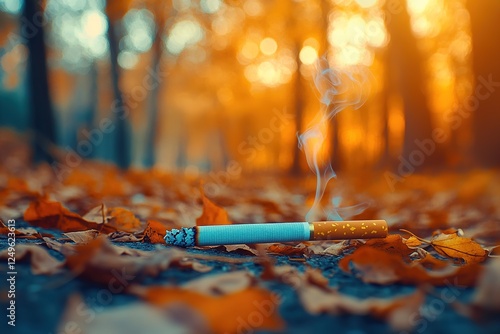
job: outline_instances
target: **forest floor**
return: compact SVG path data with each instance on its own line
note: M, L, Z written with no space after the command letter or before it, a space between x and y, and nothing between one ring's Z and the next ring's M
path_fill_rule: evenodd
M351 211L354 219L387 219L390 235L384 239L209 247L185 250L167 246L163 241L165 230L193 225L289 221L301 221L314 201L315 178L288 179L265 176L242 177L224 184L196 175L174 175L156 171L118 171L114 167L94 162L84 162L72 168L59 179L50 166L28 168L15 159L6 159L0 174L0 269L3 273L0 291L1 317L0 332L5 333L309 333L333 331L341 333L462 333L500 333L499 263L497 247L500 243L500 180L498 171L471 171L464 174L444 174L433 176L411 175L391 189L383 175L341 176L331 184L324 196L325 201L335 198L341 208L367 202L367 207L362 213ZM13 242L9 233L15 233L15 249L8 249ZM14 268L8 259L15 253Z

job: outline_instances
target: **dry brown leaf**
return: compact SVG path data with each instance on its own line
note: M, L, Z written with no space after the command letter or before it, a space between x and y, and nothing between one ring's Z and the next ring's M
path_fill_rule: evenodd
M229 253L234 253L242 255L251 256L257 256L259 255L257 250L245 244L236 244L234 245L225 245L218 247L217 248L225 251Z
M486 312L499 314L500 310L500 290L497 285L500 281L500 259L492 259L487 265L478 282L472 301L472 305Z
M14 234L16 238L25 239L38 239L42 238L42 235L35 229L31 227L25 228L16 228L12 227L10 228L4 224L2 220L0 218L0 235L9 235L9 233L14 233Z
M344 241L337 242L329 246L325 249L323 250L322 254L325 254L338 256L344 253L344 251L352 247L353 247L351 241L349 240L342 240Z
M394 254L398 254L405 258L405 259L409 259L409 255L413 253L415 249L410 249L407 244L406 245L401 236L397 234L390 234L386 238L382 238L370 239L366 241L365 245L388 252Z
M133 252L134 255L124 255L128 248L114 246L104 237L99 237L86 244L77 245L73 248L72 252L66 255L66 265L75 275L80 276L88 280L100 283L109 284L112 280L118 285L126 285L127 281L132 281L143 276L155 276L170 266L173 261L182 259L184 253L171 249L153 253L149 256L136 256L145 254L145 252L139 253ZM118 280L117 275L124 276L123 280Z
M133 286L129 291L141 297L151 303L160 307L167 307L173 304L184 304L195 310L205 318L210 328L213 333L231 333L236 334L241 332L242 323L247 327L246 331L259 330L278 330L282 329L284 324L279 315L278 308L279 298L271 292L257 287L250 287L236 292L218 296L212 296L181 288L156 286L146 287ZM251 321L251 315L256 313L262 315L258 324Z
M496 246L492 248L491 248L488 254L489 257L500 257L500 246Z
M215 225L226 225L233 224L229 220L226 210L218 206L208 199L205 195L202 188L200 188L203 207L203 211L201 216L196 219L196 226Z
M297 246L293 246L282 244L272 244L274 245L270 245L267 249L268 252L271 253L282 255L293 256L301 256L305 254L308 254L308 248L302 244L301 244Z
M403 331L410 331L415 322L411 316L420 314L418 311L426 296L418 289L414 294L387 299L375 298L359 299L344 295L332 289L324 289L311 285L307 285L300 288L298 292L301 301L307 311L312 314L328 313L336 315L341 314L369 315L387 321L394 330Z
M409 264L405 263L400 255L393 254L368 246L362 246L353 253L344 257L339 263L339 267L344 271L350 273L350 263L352 263L356 272L365 283L374 283L387 285L399 282L405 284L416 284L429 283L438 286L446 285L451 283L464 286L474 286L477 278L481 271L482 267L478 264L474 263L459 267L449 264L443 267L438 270L428 271L419 262L414 262Z
M252 286L256 283L255 277L246 271L235 271L233 272L204 276L198 279L192 280L182 286L183 288L205 294L214 296L237 292Z
M187 334L191 333L208 334L203 329L203 323L195 321L195 316L186 309L181 310L188 316L190 321L183 321L181 324L178 317L168 311L160 310L145 303L138 302L117 307L107 308L103 309L98 312L88 307L83 299L80 295L75 294L69 297L65 309L64 313L59 324L58 333L68 333L72 332L102 334L100 333L112 334L135 333L140 333L146 330L148 334L163 334L167 332L173 334Z
M139 242L143 240L143 238L140 238L136 236L136 235L129 232L117 231L108 235L109 239L115 242Z
M143 229L142 223L135 217L134 213L129 210L123 208L117 207L119 208L114 208L109 210L108 215L109 217L108 221L108 225L113 227L117 230L127 232L137 232Z
M74 232L69 232L63 233L63 234L74 242L78 244L85 243L87 243L96 238L99 234L100 233L96 230L91 229L91 230L82 231Z
M369 315L387 321L395 330L410 330L415 323L408 320L411 315L418 314L418 310L424 299L424 294L419 290L410 295L388 299L374 298L360 299L339 293L338 291L329 287L329 282L319 269L313 269L309 268L302 274L296 268L289 265L273 267L272 271L273 277L297 290L299 297L305 309L312 314L327 313L336 315L341 314ZM379 252L384 253L383 251L377 250Z
M72 251L74 246L73 244L65 243L64 244L57 241L51 238L45 237L44 236L43 240L48 248L56 251L63 254L67 254L71 252Z
M47 250L38 245L29 245L21 244L15 246L15 258L18 263L23 261L30 262L31 266L31 270L33 274L38 275L44 274L49 275L55 274L59 272L63 266L63 262L60 261L51 256L47 251ZM0 252L0 259L6 259L10 257L8 248Z
M53 228L58 229L64 232L73 232L94 229L104 233L112 232L106 225L87 221L79 215L70 211L64 207L58 202L50 201L44 198L40 198L30 203L30 204L24 214L24 220L30 223L30 224L44 228Z
M97 224L106 224L107 222L107 212L108 210L104 204L103 202L101 205L95 207L87 212L83 217L86 221L93 222Z
M127 247L115 246L105 237L101 236L86 244L76 245L71 249L66 249L66 266L76 275L97 283L108 284L112 281L119 285L126 285L131 282L146 276L156 276L161 272L171 267L175 267L202 272L212 271L212 267L201 263L189 256L185 252L175 249L166 249L154 252L149 252L132 249ZM117 276L123 277L123 280L118 280Z
M166 234L167 227L162 223L158 221L152 220L148 220L146 228L144 231L144 242L163 244L165 244L165 242L164 238Z

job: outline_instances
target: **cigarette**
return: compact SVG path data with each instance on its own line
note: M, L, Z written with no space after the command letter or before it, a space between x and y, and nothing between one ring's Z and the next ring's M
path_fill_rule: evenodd
M388 228L385 220L354 220L350 221L334 221L267 223L201 226L186 228L167 230L165 238L166 243L170 245L183 247L206 246L237 244L293 242L323 240L361 239L376 238L383 238L387 236Z

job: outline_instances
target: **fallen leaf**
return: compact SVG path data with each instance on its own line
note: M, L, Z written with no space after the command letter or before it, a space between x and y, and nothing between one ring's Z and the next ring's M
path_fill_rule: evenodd
M342 240L344 241L337 242L327 247L322 253L325 254L338 256L344 253L345 250L351 247L352 247L352 243L348 240Z
M226 225L233 224L229 220L226 210L218 206L208 199L205 195L202 188L200 188L203 207L202 215L196 219L196 226L215 225Z
M37 239L42 238L42 235L35 229L31 227L25 228L20 228L10 227L10 228L4 224L2 220L0 218L0 235L4 235L8 236L11 232L12 233L14 234L16 238L25 239Z
M208 334L204 329L204 325L201 321L196 321L195 315L188 310L184 309L190 321L179 321L178 311L176 313L160 310L145 303L137 302L120 306L101 309L97 312L88 306L80 295L76 294L70 296L65 307L65 311L59 324L58 333L85 333L104 334L141 333L146 329L148 334L163 334L167 332L170 334L184 334L193 333Z
M66 253L66 265L75 275L91 281L103 284L113 284L126 286L131 282L147 276L156 276L161 272L171 267L175 267L203 272L211 271L212 267L199 263L194 258L189 258L185 252L175 249L164 249L160 251L153 252L149 252L132 249L127 247L115 246L105 237L101 236L86 244L76 245Z
M162 253L161 258L157 252L158 256L142 257L138 256L124 255L120 248L113 245L104 237L99 237L86 244L76 245L70 254L66 254L66 265L75 275L80 276L90 281L107 284L114 281L118 285L126 285L142 276L155 276L160 272L168 267L170 263L179 253L174 252ZM122 278L120 281L117 276Z
M108 235L109 239L115 242L138 242L143 241L143 238L138 238L135 234L128 232L121 231L117 231Z
M165 244L165 242L164 238L166 234L166 231L167 227L163 224L160 222L153 220L148 220L146 228L144 231L144 242L163 244Z
M216 248L216 249L220 249L226 251L224 252L232 253L249 256L257 256L259 255L257 250L245 244L236 244L232 245L225 245L217 247Z
M425 298L424 294L418 289L414 294L392 298L373 298L361 299L346 295L339 292L335 289L329 287L329 280L325 277L319 269L312 269L308 268L304 273L300 273L296 268L289 265L273 267L273 274L274 278L290 286L296 290L305 309L312 314L317 314L326 313L335 315L344 314L349 314L371 316L387 321L392 328L396 330L410 330L416 322L407 319L417 320L413 316L419 314L419 308L422 304ZM383 251L377 250L379 252L383 253Z
M488 254L489 257L500 257L500 246L496 246L492 248L491 248Z
M65 243L64 244L57 241L51 238L45 237L44 236L43 240L48 248L56 251L62 254L67 254L73 251L74 244Z
M87 243L92 240L96 238L99 234L99 231L91 229L91 230L72 232L67 232L62 234L64 235L74 242L78 244L83 243Z
M101 205L95 207L87 212L83 217L86 221L93 222L97 224L106 224L107 222L107 209L103 202Z
M246 271L236 271L228 273L216 274L206 276L190 281L182 286L183 288L205 294L214 296L237 292L249 287L255 285L256 281L255 277Z
M414 249L409 248L405 243L401 235L397 234L391 234L384 238L368 239L364 245L368 246L385 251L386 252L394 254L398 254L408 260L410 254L414 253Z
M430 243L435 250L440 254L447 257L464 260L467 263L478 263L484 261L489 253L477 243L469 238L461 237L456 234L440 234L432 239Z
M487 265L480 277L472 300L472 305L486 312L499 314L500 310L500 289L498 289L498 284L500 281L500 259L492 259Z
M282 329L284 324L282 319L280 318L278 310L279 298L270 291L256 287L250 287L236 292L218 296L208 295L193 291L181 288L156 286L144 287L135 286L128 290L133 293L141 297L145 300L159 307L167 307L173 304L183 304L195 310L206 319L212 333L241 333L242 327L244 331L263 330L278 330ZM258 323L252 320L255 314L260 314Z
M53 228L58 229L64 232L73 232L94 229L104 233L112 232L105 225L87 221L77 214L70 211L64 207L58 202L50 201L44 198L40 198L30 203L30 204L24 214L24 220L33 225L44 228Z
M369 246L362 246L353 253L342 258L339 263L339 267L346 272L351 273L350 265L351 261L356 272L364 282L381 284L385 285L394 283L415 284L429 283L437 286L441 286L451 282L464 286L474 286L482 267L476 263L472 263L464 266L455 266L451 264L440 267L440 270L427 271L419 262L414 262L409 264L405 263L400 255L388 253Z
M335 315L343 314L368 315L387 321L390 326L395 330L400 331L410 331L416 322L415 315L419 315L419 309L425 299L425 295L419 290L412 294L393 298L381 299L383 298L372 298L360 299L341 294L333 289L322 289L312 285L307 285L302 287L298 290L299 296L302 303L307 311L312 314L316 314L327 313Z
M63 262L60 261L51 256L47 251L47 250L38 245L32 245L20 244L15 246L15 256L16 262L21 262L23 261L30 262L31 266L31 270L33 274L38 275L44 274L49 275L55 274L59 272L63 266ZM0 259L6 259L10 257L10 253L8 248L0 252Z
M117 207L117 208L110 209L109 214L108 225L114 227L116 230L128 232L137 232L142 230L143 226L141 222L135 217L134 213L126 209Z
M281 244L272 244L274 245L270 245L267 249L268 252L271 253L282 255L293 256L301 256L309 253L307 247L301 244L297 246L293 246Z
M423 243L414 236L410 236L409 238L405 239L403 237L403 242L407 247L412 248L416 248L421 246L422 244Z

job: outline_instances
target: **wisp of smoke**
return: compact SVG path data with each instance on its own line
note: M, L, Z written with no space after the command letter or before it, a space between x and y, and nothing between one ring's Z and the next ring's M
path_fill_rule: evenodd
M328 122L338 113L348 107L358 110L365 102L369 92L369 72L366 67L358 66L353 66L342 70L330 68L328 60L324 57L317 61L317 74L314 79L314 83L320 94L321 107L320 111L302 134L298 134L299 147L305 152L308 165L316 176L316 191L313 205L306 215L306 221L312 221L322 210L328 220L342 220L342 216L352 216L360 213L367 208L369 204L363 203L349 207L339 208L341 197L334 197L326 207L321 208L321 200L329 181L336 176L331 164L330 157L326 157L326 161L319 161L319 153L327 137Z

